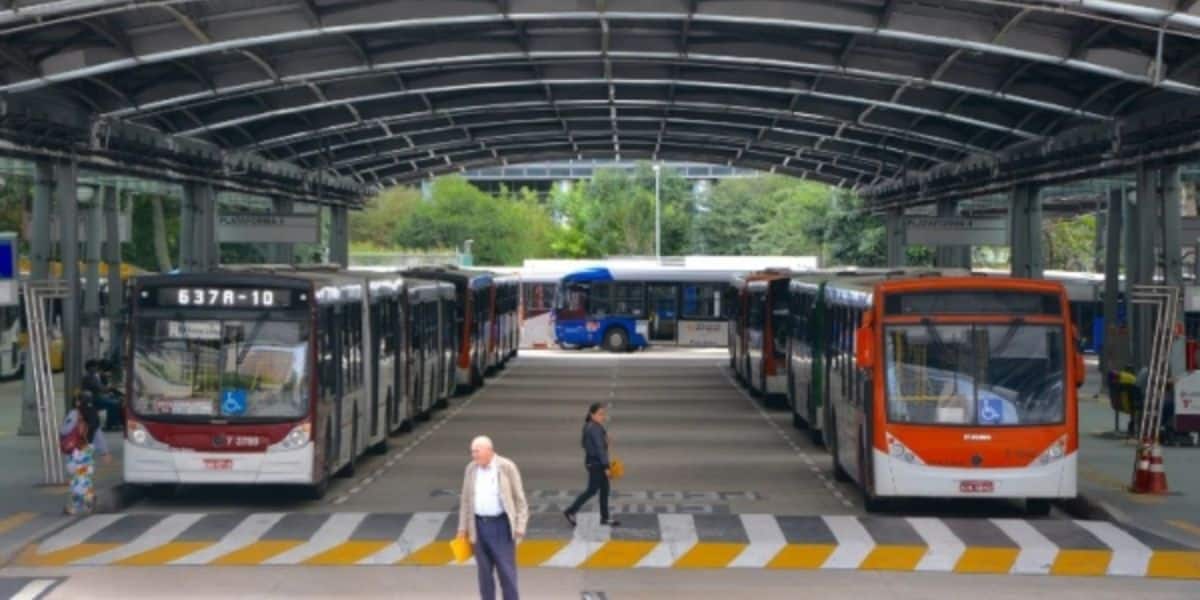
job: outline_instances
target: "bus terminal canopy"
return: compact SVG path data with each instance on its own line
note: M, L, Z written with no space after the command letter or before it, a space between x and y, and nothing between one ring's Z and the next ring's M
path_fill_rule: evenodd
M25 0L0 11L0 91L5 95L0 136L24 144L45 143L49 107L74 111L77 126L93 135L127 125L254 156L371 187L402 183L461 169L544 160L611 158L699 161L783 173L855 188L879 206L930 198L924 193L980 181L1068 172L1133 153L1165 160L1195 156L1200 123L1200 8L1195 0L845 0L138 0Z

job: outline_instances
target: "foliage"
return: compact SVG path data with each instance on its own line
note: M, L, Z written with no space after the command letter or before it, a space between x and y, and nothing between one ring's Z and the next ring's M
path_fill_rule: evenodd
M599 257L610 255L630 255L651 256L655 255L655 172L649 163L641 163L632 172L618 169L598 169L590 181L576 183L567 190L556 189L550 202L568 231L559 233L554 248L561 255ZM689 253L692 223L696 210L689 183L673 169L663 169L659 174L659 199L662 255L680 255Z
M1043 224L1043 254L1046 269L1078 271L1091 271L1095 265L1095 254L1096 220L1095 215L1087 214L1071 218L1055 219L1046 219Z
M179 199L172 196L144 193L132 194L131 237L129 242L122 245L122 260L147 271L159 271L159 265L155 254L154 239L155 231L154 224L154 202L162 202L167 246L169 255L175 261L179 255L179 239L181 227L181 211Z

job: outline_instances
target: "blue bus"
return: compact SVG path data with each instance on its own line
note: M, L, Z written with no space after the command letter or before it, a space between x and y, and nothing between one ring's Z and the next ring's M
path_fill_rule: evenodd
M685 346L725 346L728 338L726 290L733 275L744 270L712 270L665 266L643 267L614 267L588 268L566 274L559 282L553 315L555 342L562 348L602 347L612 353L644 348L652 343Z

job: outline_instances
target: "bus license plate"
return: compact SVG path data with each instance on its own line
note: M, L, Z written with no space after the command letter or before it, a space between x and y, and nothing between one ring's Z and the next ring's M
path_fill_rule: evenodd
M233 459L204 459L203 462L206 469L211 470L231 470L233 465Z
M994 481L980 480L978 481L960 481L960 492L965 493L990 493L994 492Z

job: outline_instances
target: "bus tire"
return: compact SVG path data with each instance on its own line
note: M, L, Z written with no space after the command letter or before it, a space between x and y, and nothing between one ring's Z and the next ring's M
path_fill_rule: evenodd
M612 327L605 331L603 339L604 341L604 348L610 352L624 352L628 349L629 341L628 335L624 329L620 327Z
M330 486L330 480L327 470L318 482L303 486L301 494L306 500L318 501L324 498L328 491Z
M825 447L825 441L822 430L810 426L808 429L809 440L817 447Z
M1028 516L1043 517L1048 516L1053 505L1049 499L1026 498L1025 502L1025 511Z
M145 486L144 491L146 496L154 500L168 500L172 498L176 495L179 485L167 483L168 484L152 484Z

